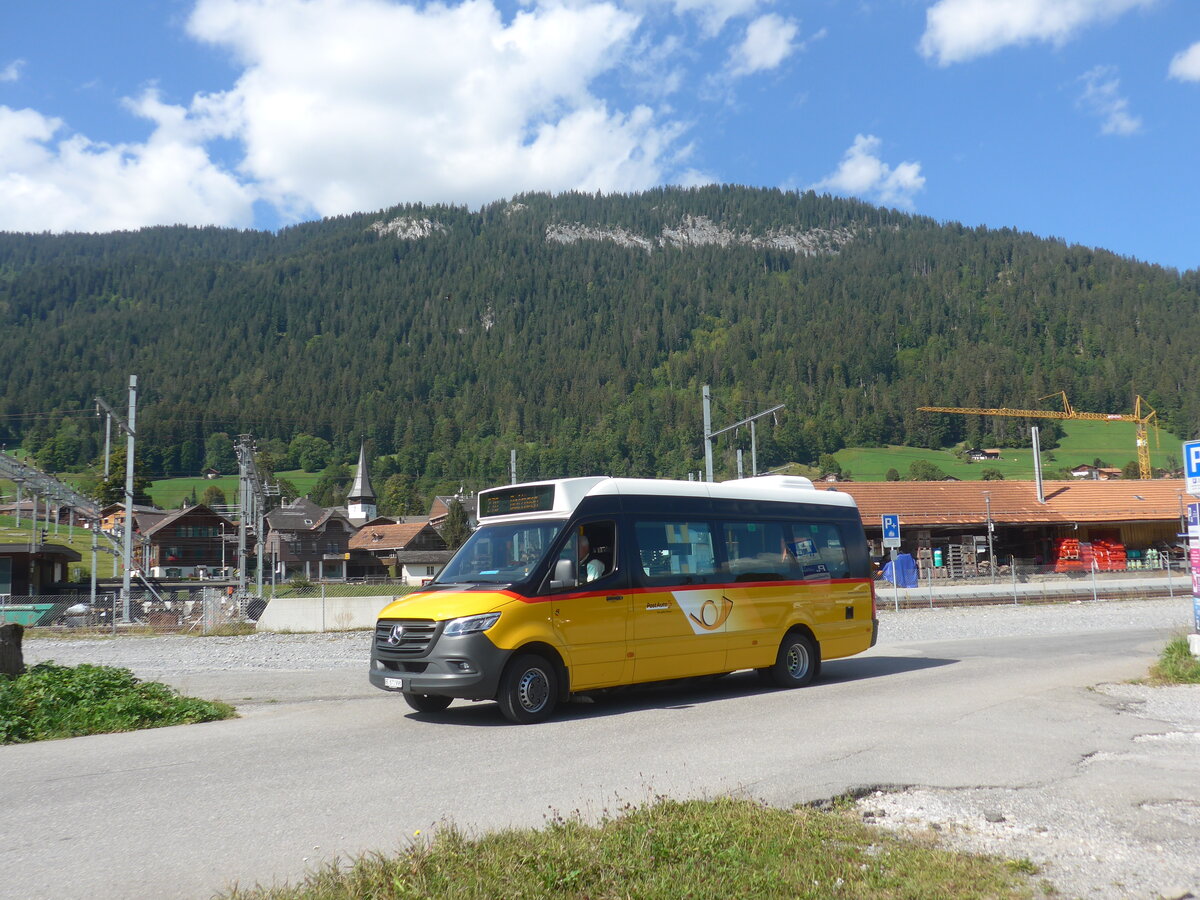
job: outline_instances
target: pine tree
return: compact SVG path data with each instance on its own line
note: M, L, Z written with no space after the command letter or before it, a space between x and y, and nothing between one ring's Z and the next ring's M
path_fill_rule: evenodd
M440 533L450 549L457 550L466 540L470 533L469 521L463 504L456 497L449 505L446 519Z

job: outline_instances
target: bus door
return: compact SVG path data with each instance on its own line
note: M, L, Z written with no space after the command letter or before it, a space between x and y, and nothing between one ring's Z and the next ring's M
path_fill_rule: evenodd
M645 587L634 596L632 648L634 656L633 676L636 683L724 671L726 656L726 625L731 603L720 583L718 562L715 556L710 522L679 520L638 521L634 528L640 579Z
M628 633L631 598L628 588L628 575L620 564L615 521L606 520L576 524L559 552L547 582L552 622L564 646L573 691L628 683L632 673L632 663L628 656Z

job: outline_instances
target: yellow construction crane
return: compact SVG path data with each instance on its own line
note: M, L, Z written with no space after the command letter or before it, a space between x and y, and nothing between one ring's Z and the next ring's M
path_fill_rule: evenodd
M1136 397L1134 413L1130 414L1108 414L1081 412L1073 409L1064 391L1038 399L1060 396L1063 406L1063 411L1052 410L961 408L922 406L919 411L1032 418L1067 419L1120 422L1134 422L1136 426L1136 444L1140 479L1151 479L1152 473L1146 426L1153 422L1157 430L1156 413L1140 395Z

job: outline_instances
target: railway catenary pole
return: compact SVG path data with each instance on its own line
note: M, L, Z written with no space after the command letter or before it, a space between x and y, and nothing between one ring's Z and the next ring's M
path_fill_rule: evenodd
M125 495L125 512L122 553L124 566L122 585L122 620L127 623L131 621L130 609L131 601L131 583L133 516L135 438L136 432L136 413L137 375L131 375L129 379L129 399L126 450Z
M704 385L702 389L705 461L705 481L714 482L712 454L712 442L715 437L738 428L747 424L751 424L752 436L752 475L757 475L757 469L754 424L756 420L772 414L784 408L786 404L779 404L734 423L724 428L713 431L711 425L711 397L709 385Z

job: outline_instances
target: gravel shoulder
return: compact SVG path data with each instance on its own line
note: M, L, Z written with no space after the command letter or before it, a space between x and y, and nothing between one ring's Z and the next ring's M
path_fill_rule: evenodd
M1078 760L1075 776L1059 783L1034 785L1015 789L983 786L951 790L915 785L902 790L872 792L856 804L866 823L935 840L943 847L1034 862L1039 870L1035 877L1063 897L1109 900L1200 897L1200 685L1154 687L1142 684L1112 683L1093 686L1096 702L1109 706L1116 714L1142 719L1141 731L1124 751L1086 754ZM1175 600L1088 602L1036 607L1009 606L881 612L881 643L900 644L1006 635L1075 634L1128 627L1161 629L1163 641L1187 629L1191 615L1190 597ZM1152 795L1138 790L1152 771L1157 793Z

